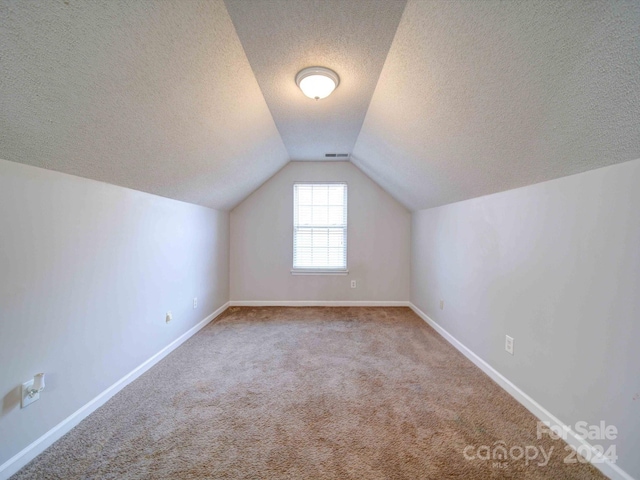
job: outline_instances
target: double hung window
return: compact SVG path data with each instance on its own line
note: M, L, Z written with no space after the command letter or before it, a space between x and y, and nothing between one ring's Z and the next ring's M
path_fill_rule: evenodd
M347 183L294 183L294 204L293 273L299 272L318 273L346 273L347 269Z

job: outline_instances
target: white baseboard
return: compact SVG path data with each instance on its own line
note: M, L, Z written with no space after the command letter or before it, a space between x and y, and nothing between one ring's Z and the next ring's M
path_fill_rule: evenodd
M381 307L410 307L410 301L290 301L284 300L280 301L264 300L247 301L245 300L231 300L229 306L250 306L254 307L267 306L281 306L296 307L319 306L342 307L368 307L372 306Z
M0 466L0 480L6 480L60 438L105 403L117 393L152 367L204 327L228 308L229 301L219 308L146 361L112 385L93 399Z
M508 393L539 419L569 430L567 442L576 448L583 445L592 450L592 458L598 458L598 452L585 440L580 437L572 430L464 345L417 307L408 301L230 301L225 304L114 384L0 466L0 480L6 480L101 406L122 389L152 367L231 306L401 306L409 307L444 338L491 378ZM618 466L605 459L603 463L594 463L594 466L609 478L623 480L634 480L631 476Z
M592 452L591 459L599 461L597 463L591 462L594 466L609 478L618 480L633 480L632 476L627 473L618 466L605 458L601 459L598 451L590 444L533 399L473 352L417 307L409 301L410 308L437 332L485 373L502 388L540 420L567 430L566 442L576 448L584 446Z

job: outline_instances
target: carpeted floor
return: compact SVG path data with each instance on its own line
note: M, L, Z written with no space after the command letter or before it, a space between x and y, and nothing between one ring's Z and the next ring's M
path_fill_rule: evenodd
M536 437L536 419L407 308L232 308L104 405L17 474L12 479L351 479L542 478L575 479L604 478L590 464L564 464L565 443ZM533 462L517 456L527 446L551 452L549 464L541 467L542 453ZM464 454L483 457L503 444L514 453L503 460L466 459Z

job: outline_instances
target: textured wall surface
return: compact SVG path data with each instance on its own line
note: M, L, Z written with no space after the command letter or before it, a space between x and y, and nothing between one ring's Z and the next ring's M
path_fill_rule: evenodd
M322 0L272 0L266 1L244 0L226 0L228 9L248 58L292 160L325 160L325 153L351 153L364 119L368 106L405 5L405 0ZM330 97L317 101L305 97L295 83L295 76L301 69L312 66L323 66L333 69L341 78L339 86Z
M637 343L640 338L640 217L637 212L640 201L640 159L630 162L446 206L414 212L412 224L412 264L411 301L460 341L564 423L573 426L580 420L596 426L601 421L617 427L619 434L615 440L592 440L591 444L616 445L619 466L635 478L640 478L640 401L640 350ZM504 350L505 334L515 338L513 357ZM445 301L443 311L438 307L441 299Z
M231 212L231 300L319 300L406 301L409 295L410 255L410 214L406 209L349 162L291 162ZM321 275L291 275L293 259L293 183L299 181L346 181L348 185L348 244L347 248L349 276ZM357 289L350 289L350 280L357 280Z
M229 214L214 210L60 173L0 160L0 317L0 396L3 400L0 415L0 465L159 351L229 300ZM36 372L47 372L47 386L39 401L20 410L20 383L30 380ZM175 319L165 324L165 314L170 309ZM193 297L198 297L198 308L193 308Z
M222 1L113 1L101 2L67 1L28 2L1 0L0 11L0 156L4 159L52 169L218 209L230 209L286 163L288 155Z
M351 160L410 209L422 209L526 185L640 157L638 122L640 115L640 1L527 1L465 0L423 1L409 0L378 83Z

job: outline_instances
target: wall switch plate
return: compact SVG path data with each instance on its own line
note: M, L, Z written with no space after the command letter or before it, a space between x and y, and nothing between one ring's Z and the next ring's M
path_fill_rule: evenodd
M443 310L444 308L444 300L440 300L440 309Z
M168 311L165 319L166 323L170 323L172 320L172 312L170 311Z
M505 350L512 355L514 354L514 339L506 334L505 345Z
M24 408L34 402L39 400L40 396L39 392L31 397L29 396L28 391L33 387L34 379L22 384L21 395L21 408Z
M194 297L193 302L193 308L196 309L198 304L198 300L197 297Z
M357 285L356 280L351 280L351 288L356 288Z

